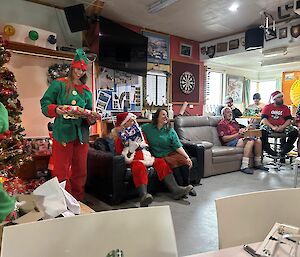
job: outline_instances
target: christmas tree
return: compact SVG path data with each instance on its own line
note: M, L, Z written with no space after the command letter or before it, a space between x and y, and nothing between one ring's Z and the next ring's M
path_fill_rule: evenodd
M0 39L0 101L6 108L8 112L9 118L9 130L5 133L0 135L0 178L3 177L9 178L14 176L18 170L21 165L26 161L31 159L29 145L24 138L24 129L21 124L21 115L23 109L19 100L18 97L16 82L14 74L5 67L3 66L10 61L11 54L5 49L4 44Z

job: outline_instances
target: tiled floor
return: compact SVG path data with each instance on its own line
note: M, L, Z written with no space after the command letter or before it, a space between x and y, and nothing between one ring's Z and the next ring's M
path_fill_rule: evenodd
M152 206L169 205L171 209L176 235L179 256L185 256L190 254L215 250L218 248L217 222L214 200L221 197L237 194L256 191L274 189L280 188L293 187L293 175L291 167L288 165L276 173L272 168L269 173L264 173L259 171L255 171L254 175L247 175L240 172L236 172L215 176L201 180L202 185L195 188L198 194L198 197L190 197L185 200L175 201L170 199L167 195L162 193L155 195L155 199ZM130 208L139 206L136 198L119 206L110 206L90 196L91 207L98 211L122 208Z

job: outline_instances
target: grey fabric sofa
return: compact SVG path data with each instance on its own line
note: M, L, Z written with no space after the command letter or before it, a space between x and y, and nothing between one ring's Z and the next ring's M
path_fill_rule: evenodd
M221 118L213 116L179 116L175 118L174 126L177 133L181 141L184 143L201 144L204 148L204 177L208 177L214 175L240 170L241 162L243 155L243 149L241 148L224 146L223 147L218 136L217 129L217 124Z

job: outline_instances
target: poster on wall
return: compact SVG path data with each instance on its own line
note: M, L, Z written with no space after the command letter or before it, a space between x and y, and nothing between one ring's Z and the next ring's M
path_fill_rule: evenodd
M243 100L242 97L243 93L244 77L240 76L227 75L226 94L226 96L230 96L232 97L235 104L241 104Z
M183 103L186 101L190 103L197 104L199 103L199 65L195 64L186 63L173 61L172 64L172 99L173 103Z
M141 99L142 77L124 72L107 69L103 70L105 75L100 73L96 81L97 85L96 86L96 108L98 112L104 113L129 111L132 112L140 112L142 107ZM112 76L107 81L106 75Z
M147 37L148 37L148 55L147 59L148 63L169 64L170 64L170 56L169 51L170 51L169 47L170 43L170 39L168 35L161 34L145 31L143 31L143 35Z

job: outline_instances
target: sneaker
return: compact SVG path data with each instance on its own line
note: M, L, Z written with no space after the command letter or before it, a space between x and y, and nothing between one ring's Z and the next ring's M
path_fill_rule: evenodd
M256 169L258 169L262 171L269 172L269 168L265 167L261 164L253 167Z
M194 188L189 192L189 195L193 196L197 196L197 194Z
M148 205L150 205L152 203L153 199L152 195L148 193L144 195L143 195L140 201L140 207L148 207Z
M245 173L246 174L253 174L254 172L254 170L250 168L244 168L240 170L242 171L241 172Z

